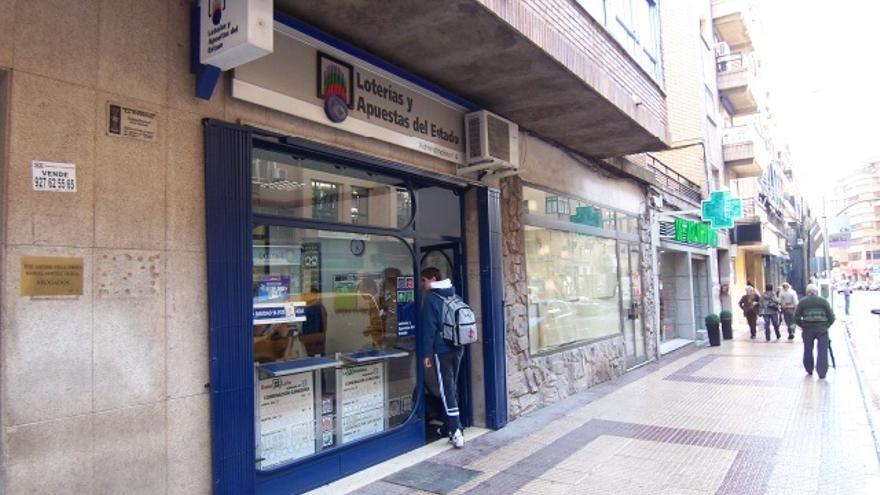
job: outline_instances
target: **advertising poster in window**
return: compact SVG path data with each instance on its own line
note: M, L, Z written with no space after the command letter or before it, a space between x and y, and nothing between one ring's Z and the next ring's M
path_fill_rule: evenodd
M357 311L358 305L357 289L359 278L358 273L348 273L334 275L333 290L335 294L334 301L334 307L336 312L346 312Z
M259 381L260 444L259 463L261 469L268 469L311 454L315 452L315 405L313 373L307 372L287 376L271 378Z
M340 441L344 443L356 440L383 431L385 423L385 399L384 362L351 367L342 369L338 373L337 387L341 392L341 405L338 415L340 419Z
M257 275L255 278L256 292L254 295L254 302L280 301L286 299L290 294L290 277L285 275Z
M318 242L304 242L301 247L302 249L301 254L303 286L302 291L309 292L322 293L322 287L320 274L321 270L321 244Z
M397 330L398 336L404 336L413 335L415 331L415 322L416 310L414 284L414 276L397 277L397 304L398 326Z

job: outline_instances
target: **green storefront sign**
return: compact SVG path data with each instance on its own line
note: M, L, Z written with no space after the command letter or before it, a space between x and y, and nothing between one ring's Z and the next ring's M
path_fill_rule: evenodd
M678 242L716 247L718 246L718 241L717 232L706 223L676 218L674 224L674 240Z

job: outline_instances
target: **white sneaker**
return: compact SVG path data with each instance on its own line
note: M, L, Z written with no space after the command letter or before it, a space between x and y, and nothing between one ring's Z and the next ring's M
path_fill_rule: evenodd
M450 439L450 441L454 446L456 448L464 448L464 437L462 431L458 428Z

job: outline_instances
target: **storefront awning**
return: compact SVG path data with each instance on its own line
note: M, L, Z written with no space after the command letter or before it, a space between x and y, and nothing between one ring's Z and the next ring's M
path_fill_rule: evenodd
M319 2L276 0L276 8L283 12L436 84L484 109L492 111L517 123L523 128L587 156L601 158L666 149L666 120L652 116L635 97L607 77L606 68L592 62L578 52L572 55L580 66L586 64L592 77L590 84L489 8L473 0L391 0L379 3L362 0L326 0ZM595 42L613 46L609 39ZM653 84L645 74L646 84Z

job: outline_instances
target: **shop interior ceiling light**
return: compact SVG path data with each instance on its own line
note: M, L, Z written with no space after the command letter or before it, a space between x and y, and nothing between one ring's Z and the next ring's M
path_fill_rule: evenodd
M252 183L262 189L268 189L282 191L291 191L302 188L304 184L295 181L285 180L280 180L269 182L263 182L255 179Z

